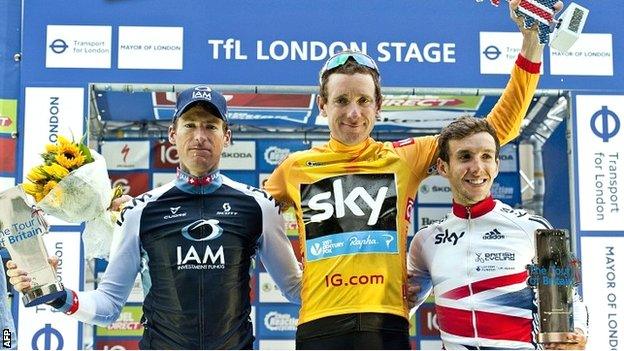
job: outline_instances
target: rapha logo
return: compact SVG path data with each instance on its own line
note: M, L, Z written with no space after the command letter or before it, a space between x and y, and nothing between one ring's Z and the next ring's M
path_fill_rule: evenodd
M385 234L381 236L385 238L386 245L389 249L391 243L394 241L394 237L390 235Z
M238 212L234 211L230 211L232 210L230 203L227 202L222 205L223 211L219 211L216 213L217 215L228 216L233 216L238 215Z
M435 235L435 239L436 239L434 243L435 245L439 244L443 244L448 242L453 244L454 247L457 244L458 240L464 236L465 232L461 232L458 236L458 234L454 232L449 233L448 229L446 229L444 233L440 233Z
M180 217L184 217L188 214L186 212L182 212L178 213L181 207L182 206L178 206L176 207L170 207L170 211L171 213L170 215L166 215L162 218L165 219L171 219Z

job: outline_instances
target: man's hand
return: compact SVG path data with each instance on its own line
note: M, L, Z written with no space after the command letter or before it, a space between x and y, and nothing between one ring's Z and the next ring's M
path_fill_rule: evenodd
M587 339L582 330L576 328L575 333L569 333L567 337L568 341L574 341L570 343L547 343L543 344L544 348L548 350L584 350L586 346Z
M119 211L122 209L122 205L127 202L132 201L133 197L124 194L119 197L113 199L111 202L109 209L111 211Z
M13 260L9 260L6 264L7 269L6 273L9 278L9 283L13 285L16 290L22 292L27 289L31 288L31 278L27 274L27 272L19 269L16 264ZM59 263L58 257L54 256L48 257L48 261L52 267L56 270Z
M538 30L538 21L530 28L524 28L524 21L522 17L517 15L515 12L519 5L521 0L510 0L509 3L510 17L515 22L523 36L523 41L521 50L521 54L531 62L541 62L542 54L544 46L539 43ZM554 6L555 14L563 9L563 1L558 1Z
M407 297L409 310L413 309L416 306L417 296L421 289L419 285L412 282L413 275L409 273L408 274Z

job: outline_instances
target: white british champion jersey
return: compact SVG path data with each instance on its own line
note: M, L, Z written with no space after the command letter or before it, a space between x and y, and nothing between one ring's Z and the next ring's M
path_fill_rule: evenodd
M527 266L534 256L534 230L552 227L545 219L510 207L490 197L469 208L454 204L452 213L442 221L423 228L416 234L409 248L408 269L421 288L417 304L421 304L433 289L435 297L436 313L442 339L446 349L502 348L507 349L534 349L539 347L536 342L537 317L534 324L533 316L537 309L533 291L527 284L528 276ZM575 291L574 308L574 326L587 333L587 311Z

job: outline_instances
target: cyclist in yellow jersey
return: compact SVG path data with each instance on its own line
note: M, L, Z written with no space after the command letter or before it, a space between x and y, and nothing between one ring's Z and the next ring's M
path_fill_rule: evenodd
M384 143L373 140L370 135L382 104L379 72L374 60L363 53L347 51L331 57L320 72L320 90L317 102L322 115L328 119L331 140L323 146L292 154L279 165L265 184L266 190L285 206L295 206L304 268L299 321L295 345L299 349L409 349L406 255L406 239L412 220L411 215L417 189L436 159L437 136L429 136ZM523 35L523 44L506 89L487 119L495 128L503 145L516 137L537 85L542 51L535 28L524 29L519 19L511 12ZM519 0L510 1L511 10L518 6Z

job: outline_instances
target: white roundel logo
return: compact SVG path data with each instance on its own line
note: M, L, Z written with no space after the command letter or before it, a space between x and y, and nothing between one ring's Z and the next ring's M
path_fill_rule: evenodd
M273 165L277 165L285 158L290 154L290 150L285 148L280 148L276 146L271 146L265 150L264 155L265 160L268 164Z

